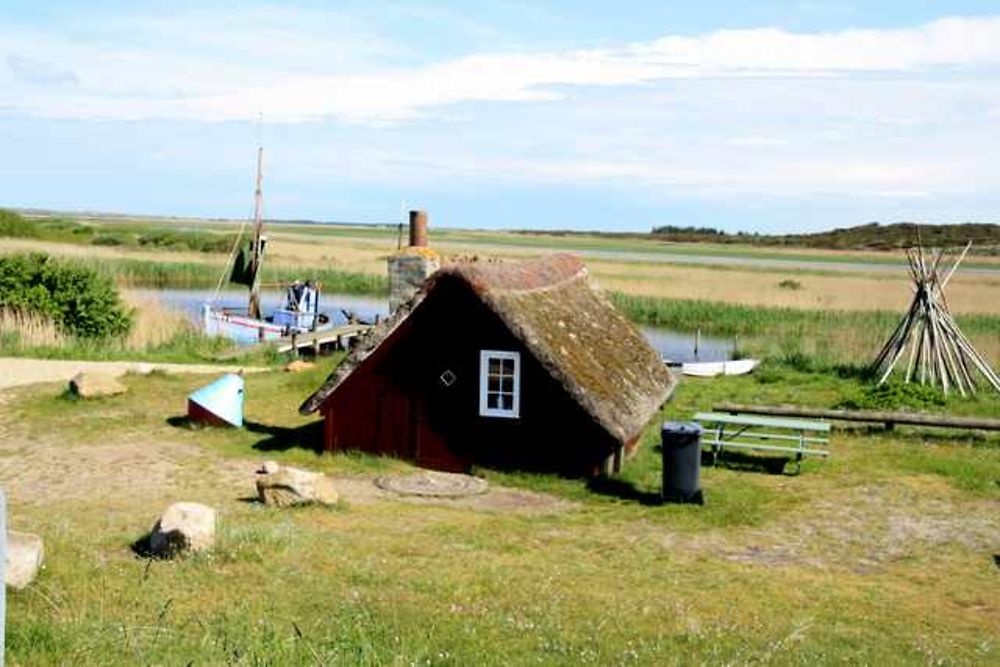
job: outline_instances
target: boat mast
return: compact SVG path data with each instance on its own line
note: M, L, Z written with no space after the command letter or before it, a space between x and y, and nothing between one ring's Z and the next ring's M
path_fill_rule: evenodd
M263 240L263 223L262 210L263 206L262 187L262 163L263 149L260 145L258 148L254 212L254 232L252 248L252 263L253 279L249 297L248 316L257 319L261 319L262 315L260 304L260 271L264 253Z

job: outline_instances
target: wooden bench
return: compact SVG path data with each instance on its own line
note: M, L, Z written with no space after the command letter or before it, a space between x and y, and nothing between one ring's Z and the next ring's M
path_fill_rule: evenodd
M701 444L711 447L713 464L717 464L720 453L727 449L739 449L792 454L796 463L796 473L800 472L802 459L807 456L830 456L828 451L830 424L815 420L778 418L747 414L729 414L710 412L695 414L694 419L702 425L706 432Z

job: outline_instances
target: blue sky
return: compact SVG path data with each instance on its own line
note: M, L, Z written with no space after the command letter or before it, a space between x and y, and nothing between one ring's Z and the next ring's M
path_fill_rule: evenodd
M464 227L644 230L659 224L713 226L732 231L807 231L874 221L997 222L1000 202L1000 9L995 2L602 2L380 3L15 2L0 0L0 147L0 206L232 217L249 214L258 113L263 113L266 206L269 217L395 222L402 206L428 208L433 224Z

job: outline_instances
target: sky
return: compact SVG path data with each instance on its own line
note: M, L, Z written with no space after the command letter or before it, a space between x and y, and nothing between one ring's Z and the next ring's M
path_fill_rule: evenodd
M0 206L234 218L250 215L256 146L264 145L265 214L273 218L395 223L406 208L428 209L432 227L646 231L657 225L708 226L732 232L806 232L873 222L999 222L1000 207L1000 5L995 1L714 1L438 2L167 2L67 0L0 1Z

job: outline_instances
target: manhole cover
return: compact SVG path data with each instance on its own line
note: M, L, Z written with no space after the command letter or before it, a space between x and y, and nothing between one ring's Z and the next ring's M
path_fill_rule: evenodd
M403 495L450 498L481 494L485 493L488 489L488 484L486 480L468 475L428 471L406 475L387 475L376 478L374 482L377 487Z

